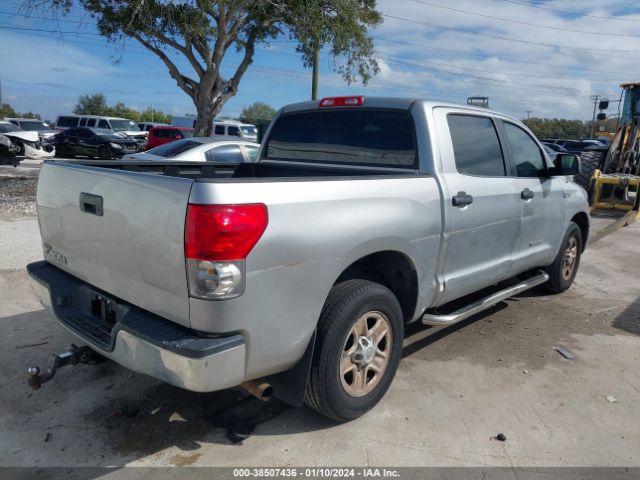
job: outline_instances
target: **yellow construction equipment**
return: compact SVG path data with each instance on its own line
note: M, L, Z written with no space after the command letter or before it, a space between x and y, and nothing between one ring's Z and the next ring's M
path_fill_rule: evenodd
M582 170L580 177L577 181L589 179L588 190L591 203L593 208L602 209L610 209L639 212L640 206L640 82L622 83L623 94L622 109L619 127L615 137L608 148L590 150L581 154Z

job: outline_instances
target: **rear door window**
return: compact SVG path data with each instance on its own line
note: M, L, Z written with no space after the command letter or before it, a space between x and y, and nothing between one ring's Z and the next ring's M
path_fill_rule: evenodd
M456 169L459 173L468 175L497 177L506 175L505 164L501 147L493 121L487 117L472 115L449 114L447 118L453 145Z
M214 134L217 135L225 135L225 127L222 125L216 125L214 129Z
M147 153L167 158L172 158L189 150L199 145L199 142L183 139L156 147L148 151Z
M384 167L417 168L417 152L412 118L408 111L403 110L347 109L349 108L322 110L285 114L278 118L273 127L265 149L265 158L273 160L335 164L362 165Z
M90 118L92 119L88 119L87 122L86 126L89 127L94 127L96 122L96 119L94 118Z
M229 126L227 132L228 130L228 135L232 136L236 136L240 137L241 136L240 129L237 127L233 126Z

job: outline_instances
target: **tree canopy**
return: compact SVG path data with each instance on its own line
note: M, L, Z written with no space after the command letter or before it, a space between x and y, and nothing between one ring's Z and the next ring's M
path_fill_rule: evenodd
M78 114L111 116L118 117L127 118L138 122L143 121L153 121L163 123L170 123L171 116L161 111L153 109L150 107L141 112L127 106L123 103L119 102L112 106L108 105L104 94L99 93L88 95L81 95L75 108L74 113Z
M7 103L3 103L0 107L0 119L7 118L29 118L36 119L40 120L41 118L39 114L31 112L26 112L20 113L14 110L14 109L11 105Z
M192 99L197 111L196 128L201 135L210 135L213 120L227 101L238 92L240 82L254 58L256 46L282 35L298 41L298 49L305 67L311 65L315 53L324 47L332 59L334 68L349 83L361 78L365 84L378 69L368 28L381 23L381 16L376 10L376 0L95 0L24 0L28 9L61 10L68 13L73 5L79 5L97 21L99 32L113 42L127 38L134 39L161 60L178 86ZM222 62L232 49L239 54L231 75L224 76L221 71ZM188 68L182 68L176 60L176 55L187 61Z
M240 115L240 120L245 123L256 124L262 121L269 121L276 115L276 110L265 102L258 101L243 109Z

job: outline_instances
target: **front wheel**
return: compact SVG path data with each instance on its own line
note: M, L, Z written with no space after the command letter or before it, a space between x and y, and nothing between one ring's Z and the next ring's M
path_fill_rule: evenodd
M380 284L363 280L349 280L333 287L324 305L318 326L318 336L305 397L306 404L331 420L343 422L359 417L376 405L384 395L392 382L401 357L404 324L400 305L392 292Z
M576 223L571 222L563 240L559 251L554 261L546 270L550 277L548 281L545 285L546 289L554 293L560 293L568 289L572 284L577 273L583 248L583 240L581 231Z
M111 149L107 146L101 146L98 150L98 155L101 160L111 160L113 156Z

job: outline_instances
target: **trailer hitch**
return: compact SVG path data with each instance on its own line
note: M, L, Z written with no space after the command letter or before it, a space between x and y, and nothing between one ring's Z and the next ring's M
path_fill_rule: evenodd
M42 374L39 367L33 366L28 368L28 384L35 390L39 389L43 384L51 380L55 375L58 369L69 365L86 364L94 364L101 363L106 360L105 358L95 352L87 346L78 347L72 344L70 347L60 354L52 354L49 358L47 371Z

